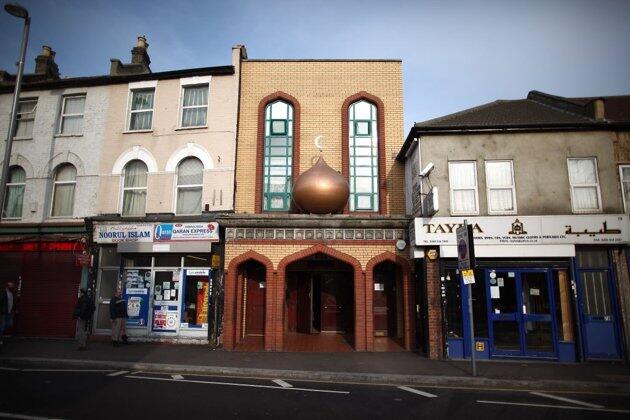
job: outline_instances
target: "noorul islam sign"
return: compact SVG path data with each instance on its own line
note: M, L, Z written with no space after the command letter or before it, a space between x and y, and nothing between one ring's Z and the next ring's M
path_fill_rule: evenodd
M438 245L456 245L456 229L463 224L464 218L472 226L475 245L546 244L619 244L630 243L630 227L628 215L624 214L610 215L594 215L520 216L474 217L451 217L418 218L414 219L415 244L419 246Z
M217 222L202 222L200 223L167 223L145 224L100 224L95 226L94 235L94 241L98 243L150 242L202 241L219 242L219 227Z

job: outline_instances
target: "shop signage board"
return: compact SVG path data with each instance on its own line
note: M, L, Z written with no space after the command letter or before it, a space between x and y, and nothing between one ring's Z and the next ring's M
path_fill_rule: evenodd
M524 216L466 217L473 230L475 245L502 245L581 244L619 244L630 243L630 222L627 214L591 214L589 215ZM442 245L458 245L456 235L457 228L463 225L464 217L437 217L433 218L414 218L415 245L419 246Z
M179 316L178 307L175 305L155 305L153 311L153 320L152 331L159 332L176 332L179 321Z
M135 242L153 242L153 224L100 224L95 226L94 235L94 241L98 243L112 243Z
M219 242L219 227L217 222L204 222L202 223L168 223L146 224L99 224L95 225L94 234L94 241L98 243L150 242L161 242L200 241Z

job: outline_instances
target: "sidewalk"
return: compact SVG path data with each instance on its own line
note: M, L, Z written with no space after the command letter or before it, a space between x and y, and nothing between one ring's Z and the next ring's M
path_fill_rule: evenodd
M243 376L348 382L473 387L533 389L630 393L630 368L627 364L606 362L573 364L562 364L551 362L507 361L477 362L478 378L470 376L470 361L432 361L414 353L294 353L272 352L230 352L197 345L138 343L116 348L105 342L90 342L88 351L76 351L76 342L67 340L13 339L0 348L0 365L20 364L24 363L80 367L98 367L114 369L196 373L235 376Z

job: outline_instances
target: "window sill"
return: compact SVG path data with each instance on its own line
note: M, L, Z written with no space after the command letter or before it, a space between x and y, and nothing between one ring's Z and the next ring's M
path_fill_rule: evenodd
M33 137L13 137L14 142L15 141L32 140L33 140Z
M197 130L206 129L209 127L206 125L202 126L184 127L177 127L174 129L175 131L190 130Z
M59 133L54 135L55 138L60 138L77 137L82 137L85 135L81 134L67 134Z
M47 220L70 220L77 219L75 216L71 215L67 216L49 216L48 215Z
M450 215L454 217L471 216L479 216L480 214L479 212L471 213L455 213L451 212Z
M509 212L488 212L488 216L502 216L517 215L517 212L515 211L511 211Z
M149 133L153 132L153 129L148 129L146 130L127 130L122 132L122 134L126 134L143 133Z
M22 218L16 217L5 217L0 221L5 222L18 222L22 220Z
M573 210L572 213L575 214L582 214L580 215L589 214L599 214L603 213L603 210L599 209L595 210Z

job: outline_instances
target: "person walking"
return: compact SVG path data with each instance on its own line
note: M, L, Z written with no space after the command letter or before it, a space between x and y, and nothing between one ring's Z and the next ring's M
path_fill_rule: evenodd
M126 301L122 297L122 293L120 289L117 289L114 296L110 299L110 315L112 326L112 342L113 346L118 347L121 343L125 334L125 321L128 316L127 313L127 308Z
M90 295L87 293L86 289L82 288L74 311L74 317L77 321L76 330L76 337L79 350L86 350L87 337L88 333L87 331L89 322L90 321L95 310L95 306Z
M3 343L4 332L13 325L13 319L15 311L15 298L14 291L15 285L13 281L8 281L4 290L0 291L0 345L4 344Z

